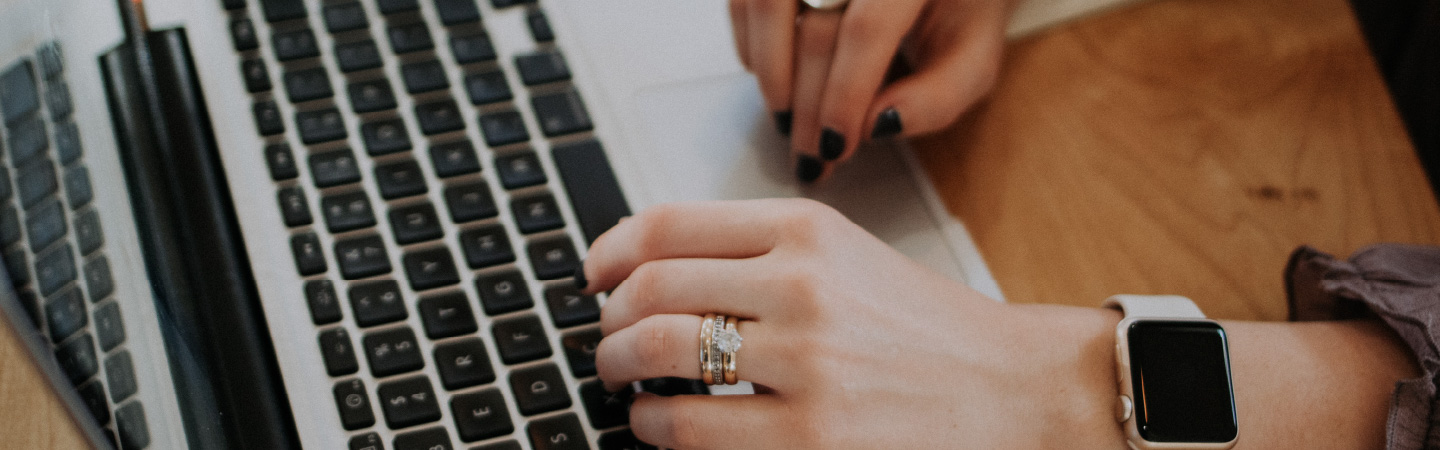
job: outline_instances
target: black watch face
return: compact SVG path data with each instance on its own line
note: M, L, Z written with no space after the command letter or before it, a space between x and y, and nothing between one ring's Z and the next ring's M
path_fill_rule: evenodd
M1205 322L1161 321L1138 321L1129 326L1128 341L1132 374L1134 414L1140 436L1151 442L1219 443L1232 441L1237 436L1237 422L1233 399L1225 331L1217 324Z

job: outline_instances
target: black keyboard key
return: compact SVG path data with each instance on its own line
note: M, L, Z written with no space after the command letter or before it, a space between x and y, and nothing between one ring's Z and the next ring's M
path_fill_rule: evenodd
M303 143L309 145L338 140L345 139L347 135L345 124L339 111L335 107L322 110L297 113L296 118L298 128Z
M276 181L290 180L298 177L297 164L293 156L290 146L286 143L269 144L265 149L265 157L271 177Z
M118 403L134 394L139 389L131 358L128 352L123 350L106 358L105 365L106 377L113 402Z
M487 146L496 147L528 141L530 136L521 115L515 111L501 111L480 115L479 120L480 126L486 140Z
M396 25L389 27L388 34L392 49L396 54L402 54L434 49L434 44L427 26L423 22L403 25Z
M571 75L563 55L556 51L542 52L516 56L515 65L520 74L523 83L530 86L560 81L569 80Z
M84 269L84 275L87 289L92 301L97 302L106 298L113 292L113 280L108 262L104 255L100 255L86 263Z
M270 136L280 134L285 131L285 125L277 106L273 101L262 101L254 104L252 110L258 132L263 136Z
M85 303L81 293L78 289L71 288L52 297L46 302L45 311L49 332L52 342L58 343L66 339L85 326L88 321L88 316Z
M59 157L61 164L69 164L77 160L82 154L82 148L78 131L76 124L72 120L67 120L56 124L54 134L55 143L57 156Z
M12 282L19 286L30 281L29 263L28 265L25 249L17 246L5 250L4 255L5 265L10 276Z
M552 157L559 175L564 184L577 220L588 244L594 242L599 236L619 222L621 218L632 214L600 144L592 140L552 148Z
M483 391L453 396L451 402L451 409L460 438L467 443L510 434L515 430L502 393L496 389L488 389Z
M416 94L449 88L449 83L443 68L439 62L432 60L401 65L401 74L407 90L410 94Z
M443 24L447 26L477 22L480 18L480 13L474 0L435 0L435 6Z
M369 25L365 11L361 4L357 2L327 5L323 7L323 15L327 30L332 33L339 33L354 30L368 28Z
M363 124L361 128L363 140L368 154L378 156L412 149L410 137L403 121L397 118Z
M31 62L26 59L12 65L0 74L0 112L3 112L4 122L12 123L39 108L38 89Z
M438 247L431 249L410 252L404 255L403 264L412 289L416 291L420 291L457 284L459 283L459 277L452 257L447 247Z
M29 234L30 245L33 252L38 252L62 237L67 231L62 207L57 199L52 198L41 203L30 211L26 219L26 228Z
M116 426L119 436L120 448L127 450L146 448L150 442L150 438L142 404L137 400L119 407L115 413Z
M596 297L581 294L573 285L569 283L548 287L544 294L554 325L558 328L565 328L582 324L598 322L600 318L600 308Z
M383 62L374 41L366 40L336 45L335 52L338 65L341 71L347 73L381 67Z
M565 414L532 421L527 427L527 433L535 450L589 450L590 448L580 423L576 415L572 413Z
M506 189L517 189L547 183L547 178L545 172L536 154L529 150L525 150L504 155L496 158L495 162L501 183Z
M411 11L418 9L418 2L415 0L377 0L377 2L379 9L382 14L391 14L400 12Z
M22 236L22 232L21 225L19 221L19 213L14 206L10 204L6 204L0 214L0 246L8 246L20 240Z
M310 280L305 283L304 290L308 307L312 317L312 322L317 325L323 325L337 322L341 320L343 315L338 297L333 284L330 280Z
M533 9L527 15L527 22L533 38L539 43L546 43L553 42L555 38L553 30L544 12L538 9Z
M259 59L250 59L241 62L241 73L245 83L247 91L251 93L255 93L267 91L273 87L266 67L264 61Z
M364 434L355 436L350 439L348 447L351 450L384 450L384 445L379 435L374 432Z
M45 124L39 116L32 116L27 119L22 119L18 124L13 124L9 130L8 141L11 153L11 160L13 165L18 167L33 157L42 153L49 145Z
M286 72L283 77L287 93L292 103L299 103L307 101L333 97L333 92L325 67L313 68Z
M375 226L376 222L368 197L364 191L358 191L349 193L326 196L321 199L321 209L327 225L327 229L332 233L337 233Z
M394 442L395 450L452 450L450 438L444 428L437 427L423 430L409 432L396 435Z
M582 384L579 390L579 394L592 427L598 429L609 428L629 423L628 411L634 391L628 384L620 392L611 393L606 391L601 380L596 379Z
M552 280L572 276L579 265L579 258L569 236L563 235L530 243L527 252L536 277L542 280Z
M230 32L233 44L236 51L245 51L257 49L259 45L259 40L252 23L248 18L234 19L230 24Z
M370 235L339 241L335 244L335 252L342 276L347 280L351 280L389 273L391 269L389 258L382 239L378 236Z
M297 187L281 188L277 194L278 201L282 215L282 219L287 227L297 227L311 224L313 220L308 204L303 191Z
M532 97L531 102L543 133L548 137L553 137L586 131L593 129L593 125L584 105L577 92L571 88L560 92Z
M42 76L47 79L55 79L60 75L63 70L64 66L61 48L58 42L53 41L43 44L37 51L37 60L40 66L40 71Z
M375 177L381 196L388 200L427 193L424 175L419 166L414 160L407 159L375 167Z
M50 249L37 255L35 265L36 279L41 296L48 296L67 284L76 279L76 268L70 245L66 243ZM83 317L83 303L80 307ZM73 293L78 297L78 289ZM80 323L85 322L81 316Z
M221 0L222 5L224 9L229 10L233 10L242 9L246 7L246 0Z
M62 81L49 83L45 94L46 104L51 116L52 120L59 121L68 117L73 111L73 105L68 87L69 86Z
M303 0L261 0L261 5L267 21L271 23L286 20L304 18L307 14Z
M497 69L467 76L464 80L470 100L475 105L480 105L511 100L513 95L502 71Z
M469 338L463 340L437 345L434 352L434 356L443 386L448 390L455 390L493 382L496 377L483 342L476 338Z
M383 377L418 370L424 367L424 362L415 336L412 330L408 328L400 328L372 333L364 337L363 342L372 374L376 377Z
M348 86L348 93L352 107L356 113L363 113L388 110L396 108L396 101L388 81L384 79L379 79L363 82L353 83Z
M538 317L531 315L497 321L493 326L493 332L497 348L502 361L506 364L517 364L551 356L552 351L542 324ZM563 389L562 385L556 385L556 389ZM557 372L556 379L560 378ZM522 413L526 408L522 407Z
M480 172L481 168L476 152L470 142L469 140L436 145L430 147L430 155L436 174L443 178Z
M355 355L353 344L347 331L343 327L320 332L318 340L327 373L331 377L352 374L358 371L358 365Z
M494 8L499 9L517 5L526 4L531 4L536 3L537 0L490 0Z
M71 382L78 385L98 372L99 365L91 337L87 333L82 335L59 346L56 350L56 356L60 366ZM80 312L83 318L84 312Z
M56 191L58 186L54 166L48 158L37 158L22 166L17 167L18 174L16 178L17 191L21 205L27 209Z
M75 231L74 233L76 242L82 255L88 256L100 248L104 242L104 235L100 223L98 214L95 209L89 209L76 216L74 224Z
M311 155L309 161L313 181L317 187L323 188L358 182L361 178L358 165L352 153L348 149L327 153Z
M450 43L452 52L458 64L465 64L492 61L496 59L496 52L488 35L482 33L451 37Z
M12 191L10 174L8 169L3 166L0 166L0 199L9 199L13 193ZM13 209L13 205L6 204Z
M89 175L88 169L82 166L67 168L64 178L64 182L67 200L70 205L72 210L77 209L89 203L93 198L93 193Z
M98 424L104 425L109 422L111 415L104 388L100 381L96 380L85 384L78 389L81 398L86 407L96 419Z
M312 232L294 235L291 240L292 251L298 271L302 276L307 276L326 272L328 268L318 237Z
M702 381L675 377L664 377L645 380L640 383L643 391L662 396L689 395L705 395L709 393L708 389Z
M464 119L461 114L455 101L449 99L440 101L417 105L415 111L421 130L425 135L432 135L465 129Z
M622 429L602 434L598 442L600 450L657 450L657 447L644 443L634 436L633 431L629 429Z
M564 226L563 218L553 197L547 193L512 199L511 207L517 226L522 233L528 234L560 228Z
M424 375L380 384L378 391L378 396L388 426L392 429L399 429L439 420L441 416L436 397L428 379Z
M515 261L515 254L509 243L509 238L503 226L497 224L461 232L459 239L469 267L478 269Z
M562 336L561 344L572 374L577 378L582 378L596 375L595 353L601 339L603 337L599 329L590 329L567 333Z
M452 219L455 223L463 223L493 217L499 213L488 186L483 183L472 183L446 188L445 193L446 203Z
M408 317L408 315L398 283L392 280L385 280L352 285L348 293L356 322L360 327L368 327L402 320Z
M510 270L502 272L477 277L475 284L483 308L486 314L492 316L529 308L534 305L526 283L522 275L518 271Z
M444 235L441 225L433 206L428 203L422 203L414 205L392 209L389 214L391 228L395 235L395 239L398 244L403 245L438 239Z
M309 28L275 34L272 39L272 44L276 58L281 61L290 61L305 58L310 58L319 56L318 46L313 32Z
M418 306L420 314L427 336L431 339L439 339L473 333L478 330L474 315L470 308L468 299L462 291L433 296L421 299Z
M369 427L375 422L372 408L364 384L360 379L338 382L333 389L333 395L341 418L342 426L347 430L354 430Z
M102 350L107 352L124 342L126 336L119 308L118 302L108 302L97 308L93 315L94 325L97 340Z
M518 408L521 413L528 416L571 406L572 402L559 369L553 364L545 364L512 371L510 375L510 384L513 390Z

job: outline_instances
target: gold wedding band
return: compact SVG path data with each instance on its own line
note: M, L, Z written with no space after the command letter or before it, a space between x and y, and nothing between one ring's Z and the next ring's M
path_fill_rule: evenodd
M738 318L711 313L704 316L700 332L701 343L700 352L700 361L701 381L708 385L732 385L738 382L736 371L736 354L743 340L738 333Z
M716 314L711 313L706 315L703 320L700 332L701 343L700 350L700 369L703 382L708 385L714 385L715 381L712 370L713 365L712 360L712 356L714 328Z
M723 379L725 384L730 385L734 385L739 381L735 371L736 365L736 352L733 350L738 350L738 342L732 351L723 352ZM738 338L738 319L734 317L729 317L725 323L725 332L732 334Z

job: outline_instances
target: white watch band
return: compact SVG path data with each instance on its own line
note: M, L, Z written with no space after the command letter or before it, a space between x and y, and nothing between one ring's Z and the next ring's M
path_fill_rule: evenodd
M1188 297L1172 295L1116 295L1105 299L1104 307L1121 310L1126 318L1136 317L1157 318L1205 318L1204 314Z

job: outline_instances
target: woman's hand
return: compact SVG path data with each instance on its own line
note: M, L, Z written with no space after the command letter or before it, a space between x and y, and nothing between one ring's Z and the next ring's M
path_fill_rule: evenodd
M1015 0L853 0L842 10L814 10L795 0L729 0L733 29L740 60L758 79L764 97L782 132L791 134L792 153L797 156L797 176L805 182L814 181L829 171L830 163L848 160L861 140L923 134L945 128L992 88L998 69L1004 30ZM916 71L887 85L882 85L898 53L903 50Z
M1090 445L1123 445L1110 410L1114 400L1113 329L1118 313L1078 308L1003 305L917 265L825 205L806 200L762 200L659 205L621 223L595 242L583 268L590 293L614 289L602 311L603 339L597 351L598 374L610 390L656 376L698 379L701 317L710 312L739 317L743 344L736 354L736 374L756 385L757 395L662 397L640 394L631 408L631 426L639 439L669 448L1080 448Z

